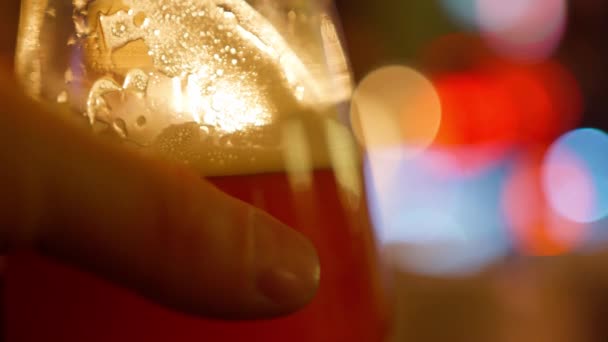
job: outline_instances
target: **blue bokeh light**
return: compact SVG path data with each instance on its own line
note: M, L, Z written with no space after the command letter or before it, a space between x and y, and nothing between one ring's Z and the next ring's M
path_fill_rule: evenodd
M449 151L428 150L424 155L414 159L400 158L398 149L369 152L366 162L366 174L371 216L381 245L389 251L390 262L409 271L434 275L452 275L473 273L504 256L510 248L506 225L499 203L500 193L508 168L502 164L471 176L445 169L451 166L445 162L451 159Z
M477 21L476 0L441 0L440 4L449 15L455 21L460 24L464 27L469 28L473 28L477 26Z
M608 214L608 135L601 130L590 128L585 128L572 131L564 135L553 144L547 154L543 168L543 189L553 209L561 215L576 222L588 223L604 219Z

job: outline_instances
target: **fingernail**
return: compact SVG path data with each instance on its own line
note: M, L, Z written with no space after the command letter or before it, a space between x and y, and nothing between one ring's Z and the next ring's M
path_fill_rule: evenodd
M301 308L311 301L315 294L319 285L320 275L320 268L318 256L312 243L300 233L291 228L286 226L264 214L256 214L255 240L256 284L260 294L287 312L291 312Z

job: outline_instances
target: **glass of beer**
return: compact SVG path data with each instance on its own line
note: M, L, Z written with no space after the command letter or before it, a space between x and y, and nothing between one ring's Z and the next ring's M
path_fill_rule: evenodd
M5 290L7 341L115 342L138 341L290 341L294 342L381 341L387 336L386 311L373 235L367 214L358 147L352 136L347 110L352 81L329 0L23 0L16 64L18 77L25 90L35 99L66 109L58 111L80 120L98 134L145 153L187 164L227 193L264 210L311 238L318 251L322 270L319 292L310 305L289 317L249 322L228 322L188 316L157 305L111 283L33 252L22 252L9 256Z

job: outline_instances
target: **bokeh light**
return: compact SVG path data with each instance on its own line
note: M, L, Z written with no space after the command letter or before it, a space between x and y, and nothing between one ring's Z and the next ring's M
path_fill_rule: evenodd
M473 28L477 26L476 0L441 0L440 3L446 12L457 22L463 26L469 28Z
M551 55L557 47L565 30L567 9L566 0L511 0L507 1L501 0L477 0L477 7L478 23L481 34L485 36L489 45L504 56L525 61L535 61L545 59Z
M562 254L572 250L581 243L585 235L585 226L579 223L570 220L560 215L551 208L542 190L541 179L542 153L529 152L515 162L510 174L504 185L504 190L502 196L502 205L512 237L519 251L525 254L546 256Z
M499 209L498 200L504 170L501 166L473 176L460 172L444 171L461 169L461 165L452 163L456 160L451 150L429 149L413 159L401 149L375 149L368 152L365 168L370 211L379 240L391 263L402 269L419 273L439 275L456 275L474 272L503 256L507 250L504 222Z
M444 113L442 124L438 137L438 143L446 144L467 145L512 141L517 132L516 111L508 96L500 91L495 77L479 72L465 72L463 73L453 73L439 76L435 80L435 84L441 99Z
M599 129L586 128L572 131L566 134L556 141L550 149L546 157L543 167L543 188L553 209L562 215L577 222L587 223L599 220L608 215L608 152L608 135Z
M580 119L583 108L581 92L576 80L565 67L558 63L550 61L534 65L518 65L497 60L488 60L475 69L469 71L440 73L434 77L434 83L442 101L442 124L436 140L439 144L456 145L501 144L510 145L548 143L570 129L574 128Z
M351 120L355 134L360 143L368 149L394 147L401 147L406 149L412 156L422 151L434 141L441 121L441 107L438 95L432 83L420 73L411 68L400 66L386 66L371 73L360 82L353 96L351 111Z
M478 31L490 48L503 57L521 62L537 62L549 58L555 51L561 41L566 28L567 16L567 0L512 0L508 1L498 0L440 0L441 6L449 16L464 29Z

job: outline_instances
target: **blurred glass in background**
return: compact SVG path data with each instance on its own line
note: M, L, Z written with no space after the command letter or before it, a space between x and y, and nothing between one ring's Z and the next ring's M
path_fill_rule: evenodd
M605 140L602 122L589 116L594 84L580 66L588 62L574 46L580 33L572 24L593 3L587 0L575 5L563 0L521 1L474 0L395 1L384 0L372 3L364 1L338 2L344 20L347 39L359 85L354 94L351 109L351 123L367 153L367 178L374 220L383 244L389 247L391 261L417 272L436 274L469 273L512 255L555 255L582 249L597 240L596 228L608 213L605 187L607 162L601 151Z

